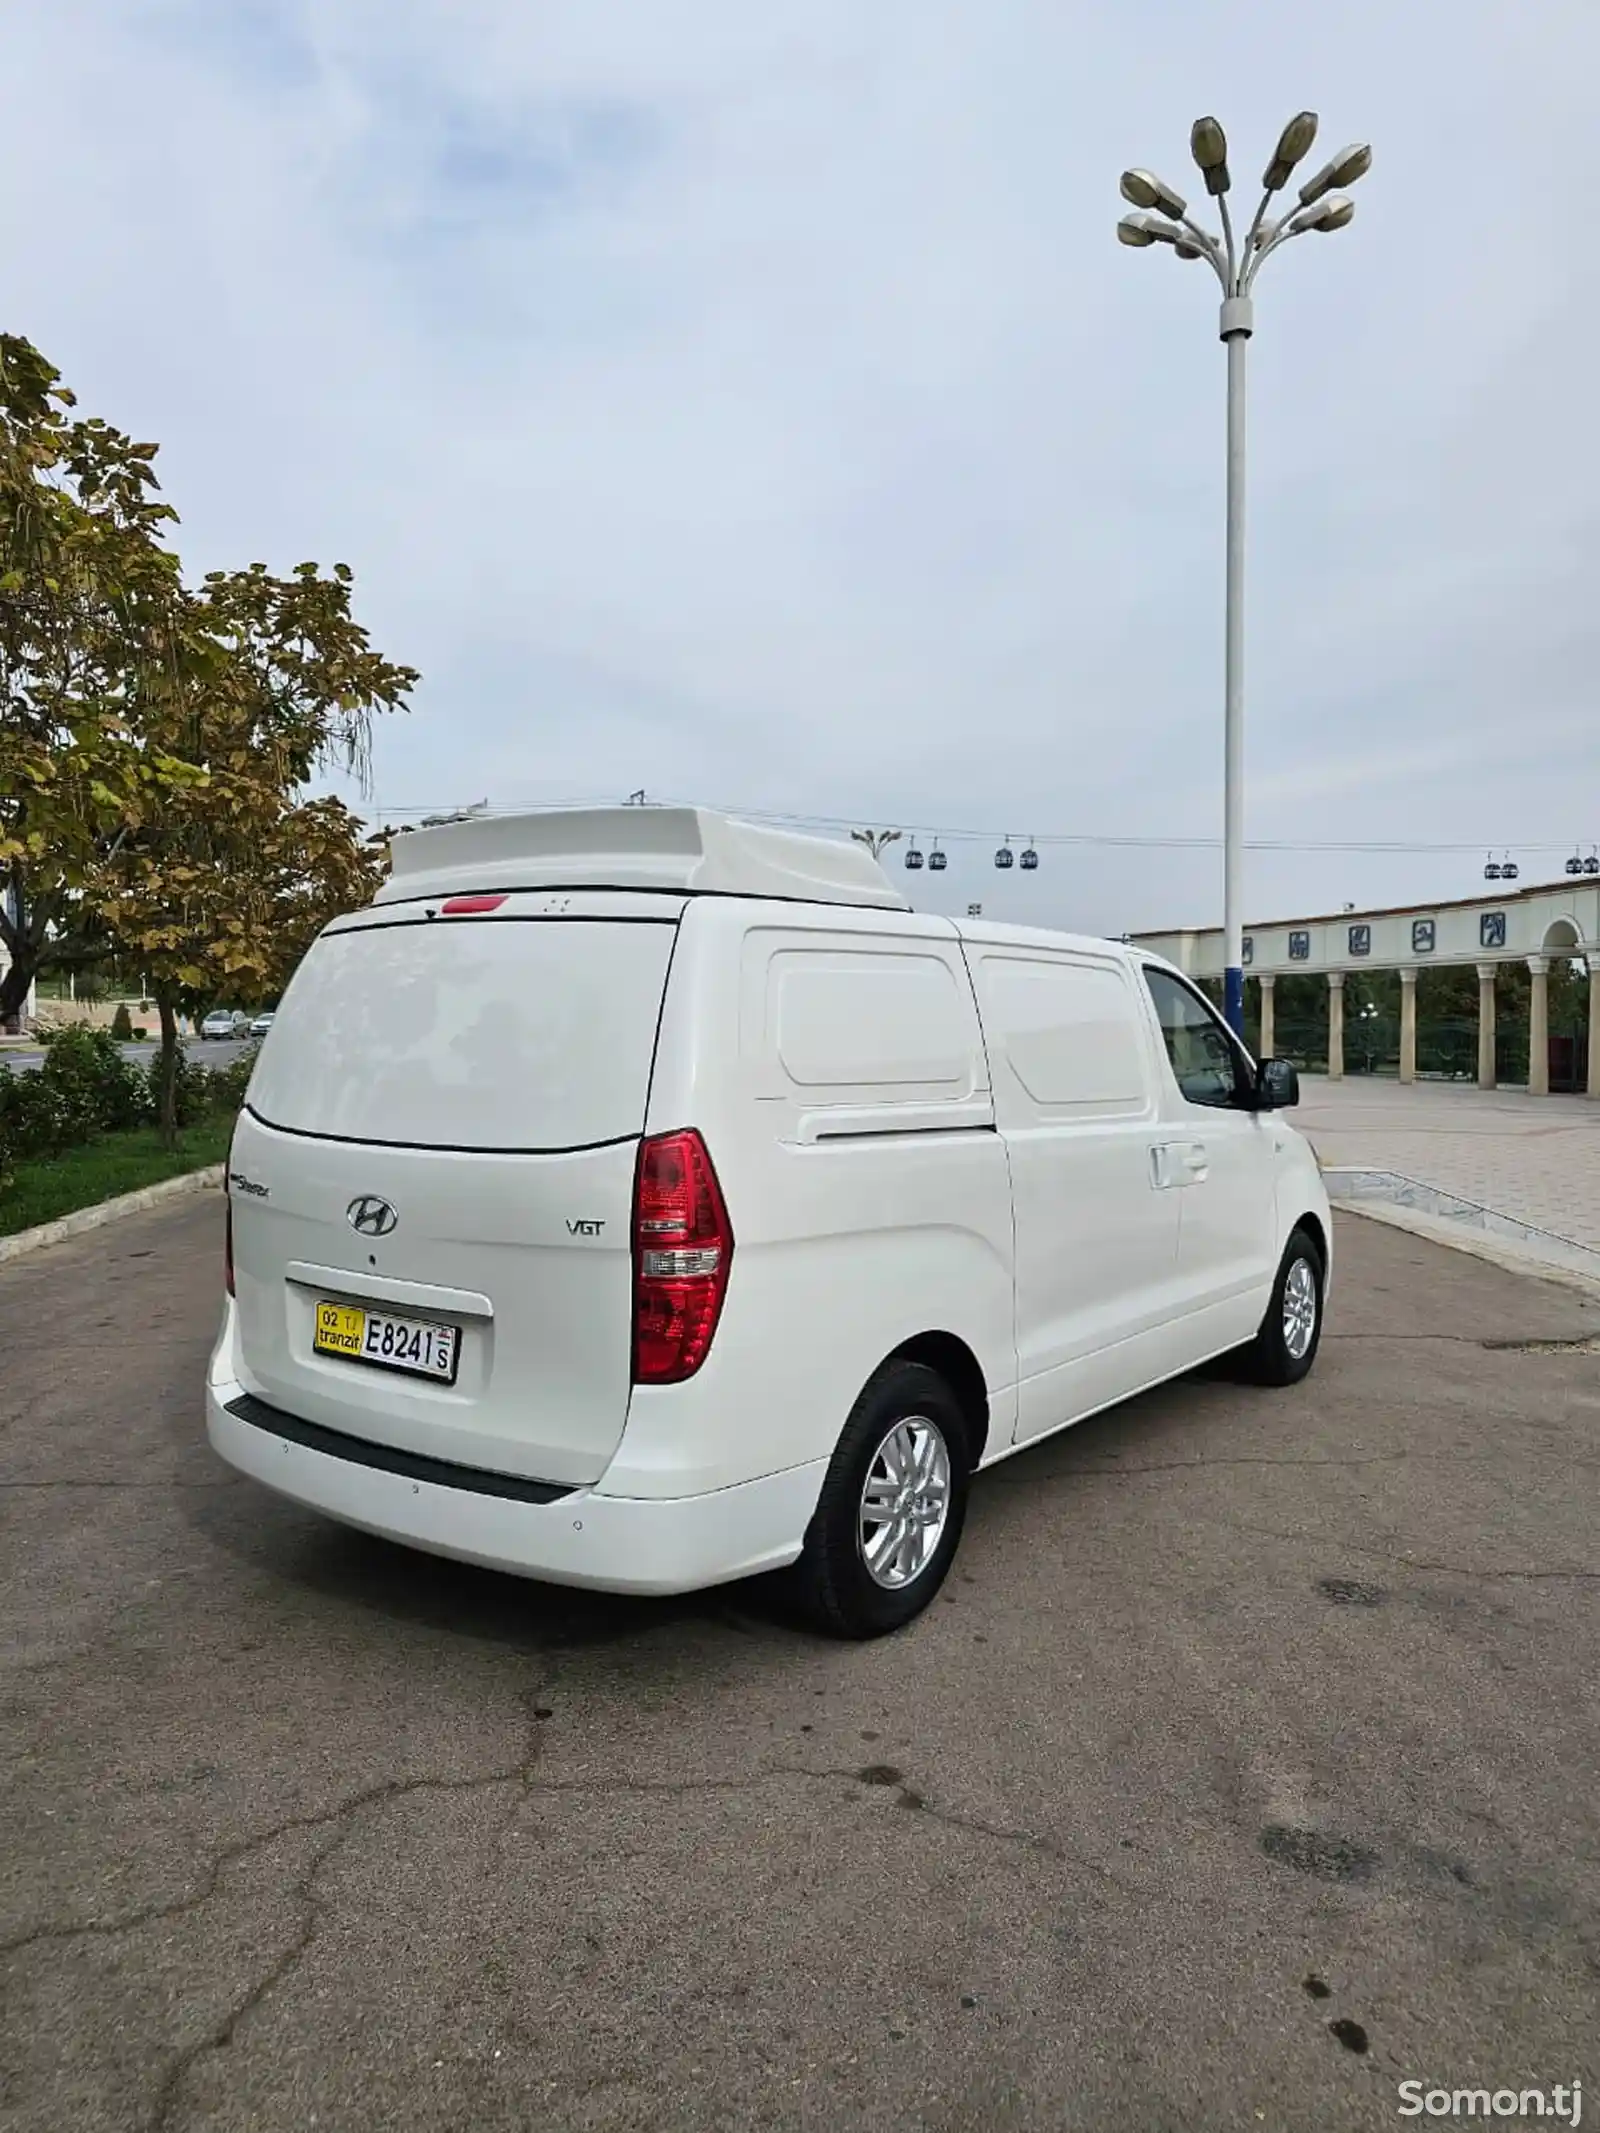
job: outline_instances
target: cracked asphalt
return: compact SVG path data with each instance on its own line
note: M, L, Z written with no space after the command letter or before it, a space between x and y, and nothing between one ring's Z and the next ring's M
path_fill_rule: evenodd
M564 1593L434 1561L338 1529L227 1476L203 1442L199 1384L218 1305L221 1206L207 1195L17 1262L0 1273L0 1755L0 2124L7 2133L438 2133L557 2128L1181 2129L1391 2127L1401 2080L1490 2088L1600 2079L1600 1693L1599 1305L1359 1219L1341 1220L1339 1286L1318 1372L1296 1392L1261 1392L1206 1374L1091 1422L983 1479L948 1595L899 1639L851 1648L800 1634L761 1587L660 1604Z

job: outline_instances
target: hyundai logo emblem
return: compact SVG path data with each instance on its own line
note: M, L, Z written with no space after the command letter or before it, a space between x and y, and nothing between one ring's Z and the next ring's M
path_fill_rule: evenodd
M397 1228L398 1214L387 1201L377 1196L365 1195L352 1199L347 1209L347 1220L356 1232L365 1236L385 1236Z

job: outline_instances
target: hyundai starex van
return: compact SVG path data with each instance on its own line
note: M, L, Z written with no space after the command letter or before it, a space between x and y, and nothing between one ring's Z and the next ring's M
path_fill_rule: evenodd
M478 819L405 835L374 905L328 925L295 973L256 1063L228 1163L226 1308L206 1387L210 1442L232 1466L304 1506L422 1550L569 1585L660 1595L784 1569L814 1620L837 1635L874 1636L912 1619L948 1573L975 1472L1103 1408L1231 1351L1258 1381L1292 1385L1316 1358L1331 1267L1329 1209L1313 1154L1280 1114L1298 1095L1291 1068L1251 1060L1200 992L1164 962L1102 940L915 913L861 847L746 825L702 810L646 807Z

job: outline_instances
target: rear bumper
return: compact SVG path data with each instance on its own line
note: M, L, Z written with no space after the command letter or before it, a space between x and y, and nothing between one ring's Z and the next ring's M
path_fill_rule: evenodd
M666 1595L691 1591L776 1569L796 1559L820 1492L826 1460L701 1496L656 1501L605 1496L598 1488L578 1488L542 1504L459 1486L447 1486L329 1454L229 1410L245 1388L212 1380L206 1392L207 1430L212 1447L229 1465L288 1498L360 1530L454 1559L559 1584L638 1595Z

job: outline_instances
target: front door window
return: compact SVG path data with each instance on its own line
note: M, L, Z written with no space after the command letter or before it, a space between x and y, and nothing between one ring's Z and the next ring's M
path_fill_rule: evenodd
M1167 972L1147 966L1144 973L1156 1010L1167 1052L1181 1093L1190 1103L1229 1108L1237 1102L1245 1070L1243 1056L1230 1032L1199 995Z

